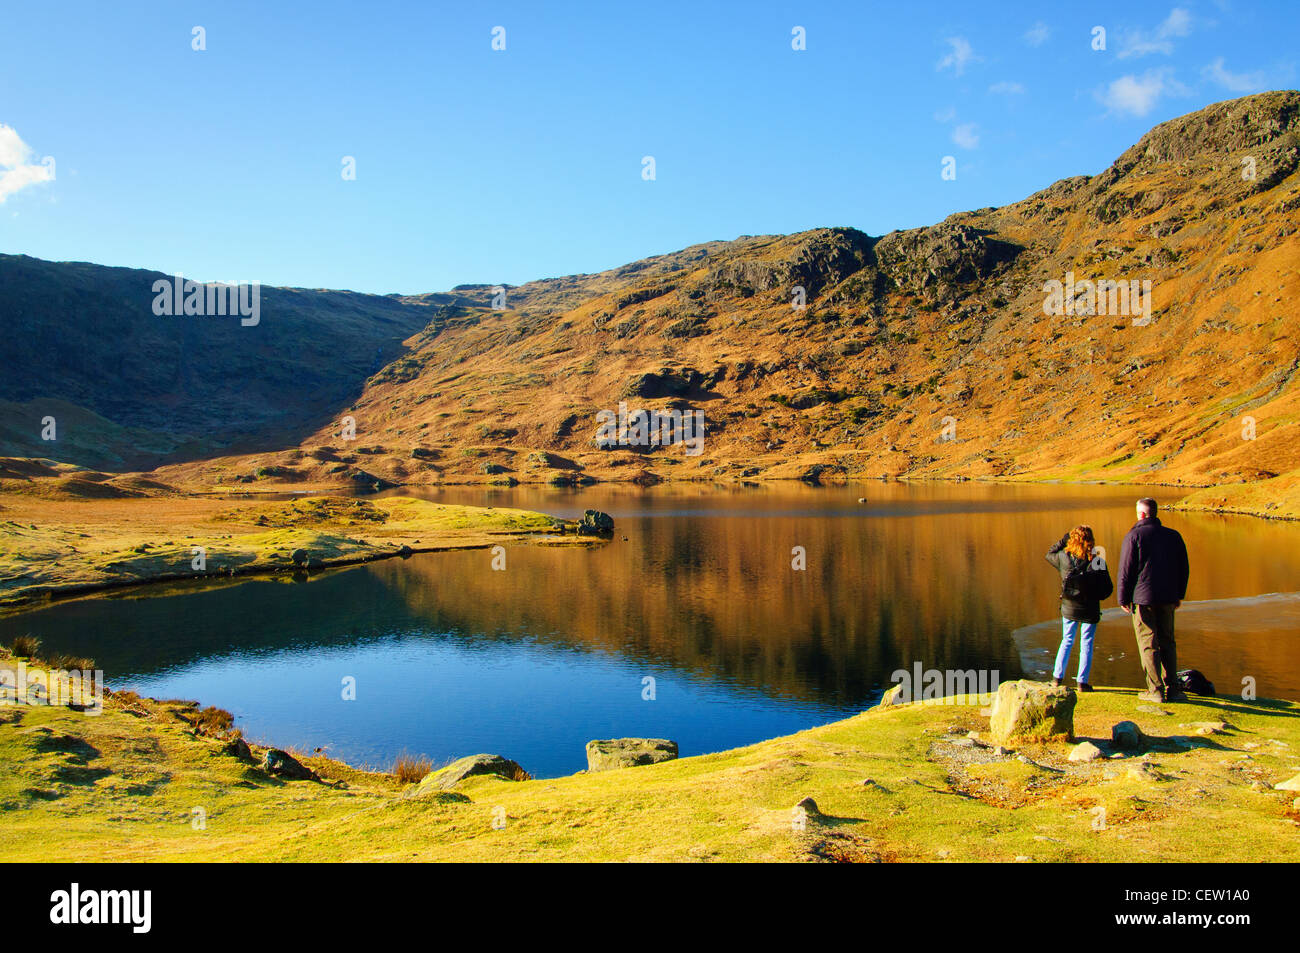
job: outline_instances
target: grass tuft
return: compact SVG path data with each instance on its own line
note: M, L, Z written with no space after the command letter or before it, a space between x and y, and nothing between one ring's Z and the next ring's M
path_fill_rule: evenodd
M401 784L420 783L433 769L433 765L431 760L423 756L415 757L404 752L395 759L391 772Z
M40 647L40 639L34 635L28 634L15 637L10 644L11 650L15 656L30 659L35 657Z

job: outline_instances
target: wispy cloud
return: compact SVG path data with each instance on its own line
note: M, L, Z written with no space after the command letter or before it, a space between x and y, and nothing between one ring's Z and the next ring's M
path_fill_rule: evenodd
M1219 57L1210 64L1203 68L1201 76L1233 92L1244 93L1262 90L1266 85L1264 74L1259 71L1251 73L1232 73L1226 69L1224 57Z
M1139 30L1127 31L1121 34L1118 58L1140 57L1152 53L1172 54L1174 46L1173 39L1187 36L1191 33L1193 24L1191 14L1185 8L1175 7L1154 31Z
M952 141L962 149L972 150L978 147L979 141L979 136L977 132L977 125L973 123L964 123L955 127L952 133Z
M1114 112L1140 117L1149 114L1164 95L1186 95L1187 89L1173 77L1173 70L1167 67L1149 70L1140 76L1130 74L1111 82L1099 96L1100 101Z
M4 124L0 124L0 203L4 203L9 196L27 187L53 178L51 168L44 164L33 161L36 156L13 128Z
M941 71L951 69L955 76L961 76L969 64L981 61L981 57L975 54L969 41L962 36L946 38L946 42L951 50L936 63L936 70Z
M1042 45L1050 36L1050 29L1044 22L1038 21L1024 34L1023 38L1030 46L1037 47Z
M1020 82L1005 81L1001 81L994 84L989 87L989 92L998 95L1019 95L1025 93L1025 88Z

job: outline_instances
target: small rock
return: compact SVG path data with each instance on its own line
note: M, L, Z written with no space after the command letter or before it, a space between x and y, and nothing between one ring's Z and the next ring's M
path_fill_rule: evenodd
M876 707L880 708L893 706L903 704L903 696L904 686L901 682L900 684L895 685L885 692L880 701Z
M1069 754L1068 759L1073 762L1086 762L1096 760L1102 756L1102 750L1090 742L1082 742L1075 747Z
M1141 762L1129 768L1127 772L1127 777L1131 779L1145 781L1155 781L1164 780L1163 776L1159 772L1154 765L1148 762Z
M1292 791L1300 791L1300 774L1297 775L1288 780L1279 783L1274 786L1275 790Z
M976 742L972 739L963 737L963 738L954 739L952 743L955 747L968 748L972 748L976 747Z
M820 812L814 799L810 796L805 796L796 803L795 808L802 809L810 816L819 816Z
M936 852L936 856L942 859L947 859L950 855L950 851L945 849L941 849Z
M304 549L298 548L291 553L290 558L295 565L301 566L305 566L309 558L308 552Z
M1133 721L1123 721L1112 726L1112 742L1122 749L1133 751L1140 750L1143 746L1144 737L1138 726Z
M1214 722L1208 721L1201 722L1183 723L1180 727L1193 729L1198 735L1209 735L1223 733L1229 726L1225 723L1221 721Z
M247 761L255 760L247 743L242 736L236 736L225 743L222 749L223 753Z
M278 749L268 749L265 755L261 766L271 775L289 780L319 780L318 776L310 769L303 765L286 752Z
M1172 713L1153 705L1144 705L1135 706L1137 711L1157 715L1166 716Z
M969 740L977 741L979 737L979 733L975 731L969 731L966 736Z

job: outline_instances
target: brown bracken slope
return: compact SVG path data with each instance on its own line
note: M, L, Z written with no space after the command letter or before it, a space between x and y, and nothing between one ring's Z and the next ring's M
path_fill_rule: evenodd
M1300 359L1294 297L1300 286L1300 92L1282 90L1221 103L1157 126L1099 175L1070 177L1013 205L956 214L938 225L872 237L849 227L708 243L597 274L538 281L507 289L505 310L493 310L491 287L465 285L447 293L381 300L421 321L401 352L303 434L301 421L285 422L283 450L190 457L162 465L149 478L173 486L399 483L788 478L847 480L885 476L1097 480L1215 486L1269 481L1256 510L1291 511L1300 460L1296 374ZM702 409L708 421L703 453L692 457L681 447L603 449L596 443L598 410L616 410L622 400L632 409ZM1150 281L1152 314L1045 314L1046 281ZM344 415L355 419L356 440L340 437ZM793 307L796 286L806 293L806 308Z

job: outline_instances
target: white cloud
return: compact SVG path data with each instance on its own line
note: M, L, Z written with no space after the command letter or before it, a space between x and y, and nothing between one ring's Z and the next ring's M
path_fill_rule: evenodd
M1024 40L1031 46L1037 47L1043 44L1050 36L1050 30L1046 24L1041 21L1037 21L1024 35Z
M989 86L989 93L1004 95L1018 95L1025 93L1025 88L1021 83L1008 81L1002 81Z
M946 123L952 121L956 116L956 111L954 107L950 106L942 110L935 112L933 115L934 120L941 123Z
M970 42L963 37L951 37L946 40L950 47L950 52L940 59L936 65L936 70L941 71L951 68L956 76L961 76L968 64L982 60L974 52Z
M1130 31L1122 34L1120 46L1117 56L1123 58L1146 55L1152 53L1173 54L1173 39L1188 36L1192 29L1192 17L1186 9L1177 7L1172 9L1163 22L1151 33L1141 30Z
M35 157L33 152L19 136L14 128L0 123L0 203L4 202L9 196L28 186L53 179L52 169L48 165L32 161Z
M1113 111L1139 117L1147 115L1163 95L1182 95L1187 92L1186 87L1173 78L1171 68L1152 69L1140 76L1130 74L1113 81L1099 97L1106 106Z
M1261 90L1266 86L1262 72L1246 73L1237 74L1229 72L1225 67L1225 61L1224 57L1219 57L1202 70L1202 76L1231 91L1243 93Z
M971 150L977 148L979 141L979 137L976 131L978 126L973 123L964 123L954 128L952 135L952 141L961 148Z

